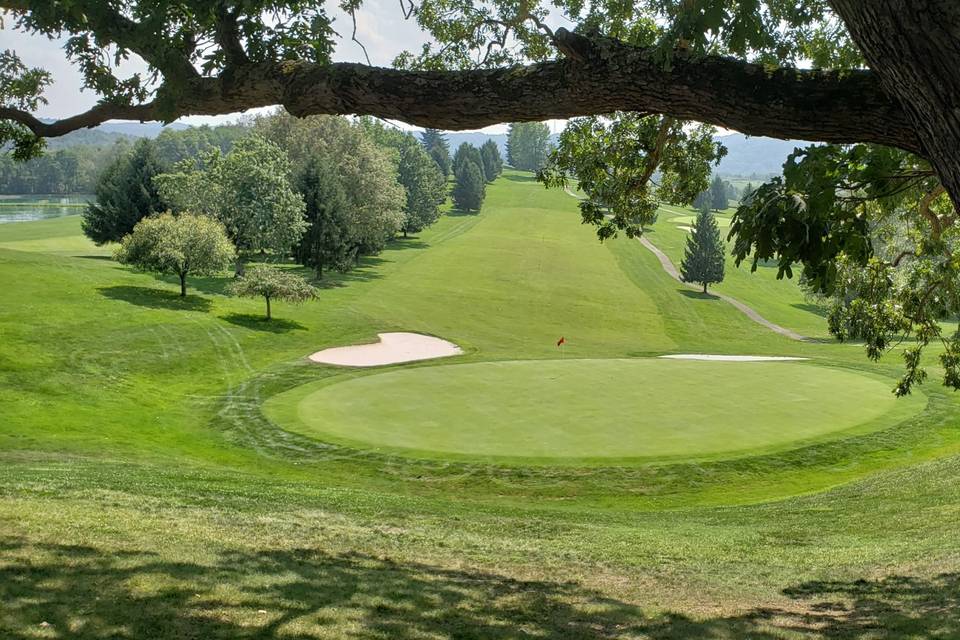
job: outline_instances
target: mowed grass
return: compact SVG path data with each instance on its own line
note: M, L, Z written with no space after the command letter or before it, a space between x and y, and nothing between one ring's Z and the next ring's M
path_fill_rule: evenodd
M545 191L524 174L509 173L493 185L480 215L450 215L416 238L399 241L349 275L330 278L317 301L298 307L276 304L277 322L263 323L261 302L223 296L228 278L192 279L190 297L179 300L174 282L123 269L80 235L78 217L0 227L0 276L5 284L0 326L0 637L9 638L663 638L881 638L958 636L960 438L956 397L928 381L923 413L736 458L675 460L621 466L515 465L394 455L286 431L263 416L263 404L278 394L346 375L342 369L310 365L303 356L324 347L372 341L380 330L414 330L440 335L464 346L463 367L523 359L554 367L559 335L568 338L567 359L630 359L674 351L808 356L797 372L835 371L892 388L897 363L868 364L857 345L798 343L766 331L720 300L693 295L668 277L640 243L619 239L601 245L579 220L574 199L560 191ZM751 289L749 275L729 272L727 285L742 277L742 298L792 329L821 326L795 287L769 278ZM765 394L785 394L771 380L733 380L729 395L761 403ZM655 380L606 379L625 394L657 393ZM427 406L436 390L420 383L401 400L405 405ZM650 235L659 245L672 232L682 251L682 233L663 218ZM879 392L856 400L862 409L895 401ZM447 364L388 367L388 372L430 372ZM835 383L834 394L843 400L847 386Z
M285 428L321 439L382 451L389 450L404 454L516 464L610 464L667 459L694 459L754 455L857 428L878 429L894 425L921 411L927 402L920 395L898 402L889 392L888 381L846 370L811 366L797 362L705 362L647 359L580 359L488 362L403 369L375 375L329 379L272 397L265 405L266 415Z

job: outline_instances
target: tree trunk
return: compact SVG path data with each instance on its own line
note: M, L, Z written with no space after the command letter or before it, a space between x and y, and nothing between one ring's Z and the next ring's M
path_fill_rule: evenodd
M245 262L242 256L238 253L235 266L235 277L243 277L245 274Z
M271 319L271 301L269 296L265 296L266 304L266 319L269 320Z
M316 279L317 280L321 280L323 277L323 267L322 262L317 262L315 271Z
M703 294L705 294L705 296L708 292L707 288L707 284L705 281L703 284Z
M960 4L955 0L831 0L832 5L844 21L852 37L879 78L884 91L899 103L914 127L923 149L923 154L931 163L955 205L960 211Z
M180 283L180 296L185 298L187 289L186 288L186 273L179 273Z

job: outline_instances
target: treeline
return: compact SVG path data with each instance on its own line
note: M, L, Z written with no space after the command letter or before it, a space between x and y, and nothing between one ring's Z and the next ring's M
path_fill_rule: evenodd
M0 154L0 194L54 194L61 195L94 192L103 172L118 158L131 152L139 139L123 136L113 136L107 144L81 144L48 150L44 155L24 162L13 160L10 154ZM249 127L242 125L225 125L214 127L204 126L180 130L166 129L152 142L156 161L163 167L170 167L177 162L216 149L226 153L235 141L249 132Z
M454 174L453 198L456 206L465 211L479 210L487 184L503 170L499 151L492 141L480 149L464 144L451 159L447 140L439 131L427 130L420 139L366 117L354 121L329 115L297 119L281 111L252 119L243 127L168 132L154 141L142 140L107 166L96 186L96 199L84 213L83 231L98 244L120 241L134 230L140 220L166 211L204 215L220 221L237 254L237 274L244 273L243 263L253 257L289 258L314 269L318 278L327 270L348 271L364 256L378 253L396 234L416 233L436 222L448 195L448 173Z

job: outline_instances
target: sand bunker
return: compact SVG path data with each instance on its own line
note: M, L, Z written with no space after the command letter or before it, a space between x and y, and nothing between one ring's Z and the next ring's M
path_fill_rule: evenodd
M807 360L807 358L798 357L776 356L729 355L701 354L673 354L660 356L660 358L686 360L726 361L748 362L769 361L792 361Z
M310 360L319 363L358 367L368 367L407 362L459 355L464 352L456 345L443 339L420 334L403 332L379 333L380 342L374 343L325 349L309 356Z

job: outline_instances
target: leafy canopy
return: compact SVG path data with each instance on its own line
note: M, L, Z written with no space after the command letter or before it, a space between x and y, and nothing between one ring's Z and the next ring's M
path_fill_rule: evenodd
M549 156L549 163L537 176L547 187L566 188L572 178L587 197L579 203L584 223L595 225L600 240L612 237L622 229L630 238L640 235L644 226L654 223L661 202L679 205L689 204L708 184L710 166L723 156L725 148L713 140L714 128L704 125L686 126L681 122L665 116L644 116L632 113L617 113L607 117L590 117L571 120L560 136L558 148Z
M255 265L246 271L245 275L232 282L228 290L234 295L245 297L261 297L265 299L267 306L266 318L271 319L270 302L275 299L293 303L301 303L316 297L318 291L302 277L287 270L265 265Z
M186 289L185 282L188 275L213 275L226 269L234 258L235 252L222 224L208 216L186 213L176 216L169 212L157 216L146 218L137 223L132 232L124 238L115 253L115 259L124 264L128 264L145 271L178 275L181 281L181 295L185 295Z

